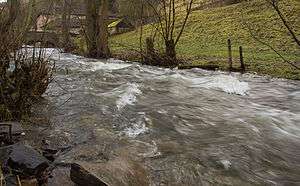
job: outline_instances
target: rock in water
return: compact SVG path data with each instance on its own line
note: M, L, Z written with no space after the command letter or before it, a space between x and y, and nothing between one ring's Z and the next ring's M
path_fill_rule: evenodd
M70 178L70 167L57 166L51 173L51 177L48 180L47 186L75 186L75 185Z
M10 145L18 141L20 141L20 138L25 135L25 133L20 123L16 122L6 122L4 123L0 122L0 146L3 146Z
M12 145L11 149L7 163L9 167L15 170L20 171L25 175L28 176L39 176L49 167L48 160L45 158L31 147L20 143L16 143L18 144Z
M97 177L89 172L79 165L75 163L74 162L71 166L70 176L72 181L78 185L79 186L109 186Z

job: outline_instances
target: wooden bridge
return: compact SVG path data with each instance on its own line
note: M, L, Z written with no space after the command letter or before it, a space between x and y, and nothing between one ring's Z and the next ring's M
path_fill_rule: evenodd
M30 31L26 33L25 38L25 44L31 45L36 43L40 43L41 46L46 47L59 47L60 42L59 39L59 35L53 32L37 31Z

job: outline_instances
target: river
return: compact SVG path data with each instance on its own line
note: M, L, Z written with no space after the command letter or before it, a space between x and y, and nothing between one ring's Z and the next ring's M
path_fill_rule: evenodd
M251 74L244 74L202 70L198 69L184 70L168 69L141 65L137 63L127 63L116 60L94 60L70 54L64 54L55 51L50 57L56 60L57 69L53 81L45 95L45 99L35 110L36 118L46 115L48 119L42 119L33 127L38 133L30 137L37 143L44 139L49 143L62 147L66 146L71 147L59 155L56 162L79 162L111 185L250 185L300 185L300 82L281 79L274 79Z

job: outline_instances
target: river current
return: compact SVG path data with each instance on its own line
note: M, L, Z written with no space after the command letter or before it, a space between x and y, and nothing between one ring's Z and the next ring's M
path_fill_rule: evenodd
M47 116L47 121L41 119L38 123L38 134L35 141L44 139L48 142L57 146L69 148L59 155L55 162L62 163L68 163L75 162L80 163L111 185L250 185L300 185L300 82L281 79L274 79L251 74L244 74L202 70L198 69L185 70L169 69L148 66L111 59L107 60L96 60L52 51L51 58L56 60L56 72L43 101L35 111L37 117Z

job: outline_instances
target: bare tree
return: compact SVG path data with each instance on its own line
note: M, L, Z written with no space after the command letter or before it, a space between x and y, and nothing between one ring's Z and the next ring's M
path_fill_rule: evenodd
M124 17L125 17L131 21L135 26L137 30L135 31L138 31L138 27L141 25L141 21L144 21L145 19L149 19L148 20L152 17L153 17L153 10L151 6L148 5L151 4L152 6L156 4L154 0L118 0L118 6L119 14Z
M85 0L86 8L86 25L85 32L87 47L87 56L90 57L96 57L97 55L97 43L96 43L99 30L98 21L98 13L99 9L98 8L100 5L100 1L96 0Z
M182 23L178 18L178 13L183 13L178 10L176 6L176 5L178 1L174 0L158 0L159 4L158 6L152 5L154 4L149 1L148 3L153 9L155 13L157 24L154 24L155 30L160 33L164 41L165 51L166 56L172 60L175 61L177 60L176 55L176 47L183 33L187 23L189 17L192 10L193 0L182 0L185 7L184 12L184 17ZM179 28L179 31L174 28Z
M105 58L109 56L110 55L108 45L108 32L107 27L108 13L108 0L85 0L86 6L86 32L85 30L87 47L88 53L86 54L90 57L101 58Z
M70 30L71 18L72 4L72 0L63 0L63 7L61 24L62 32L62 45L65 51L67 51L67 52L71 50L71 45Z
M109 14L108 16L109 10L109 5L108 0L102 0L101 6L100 8L98 18L99 16L99 29L100 29L98 38L97 43L97 57L106 58L107 58L110 56L110 52L108 44L108 35L109 37L108 30L108 20Z

